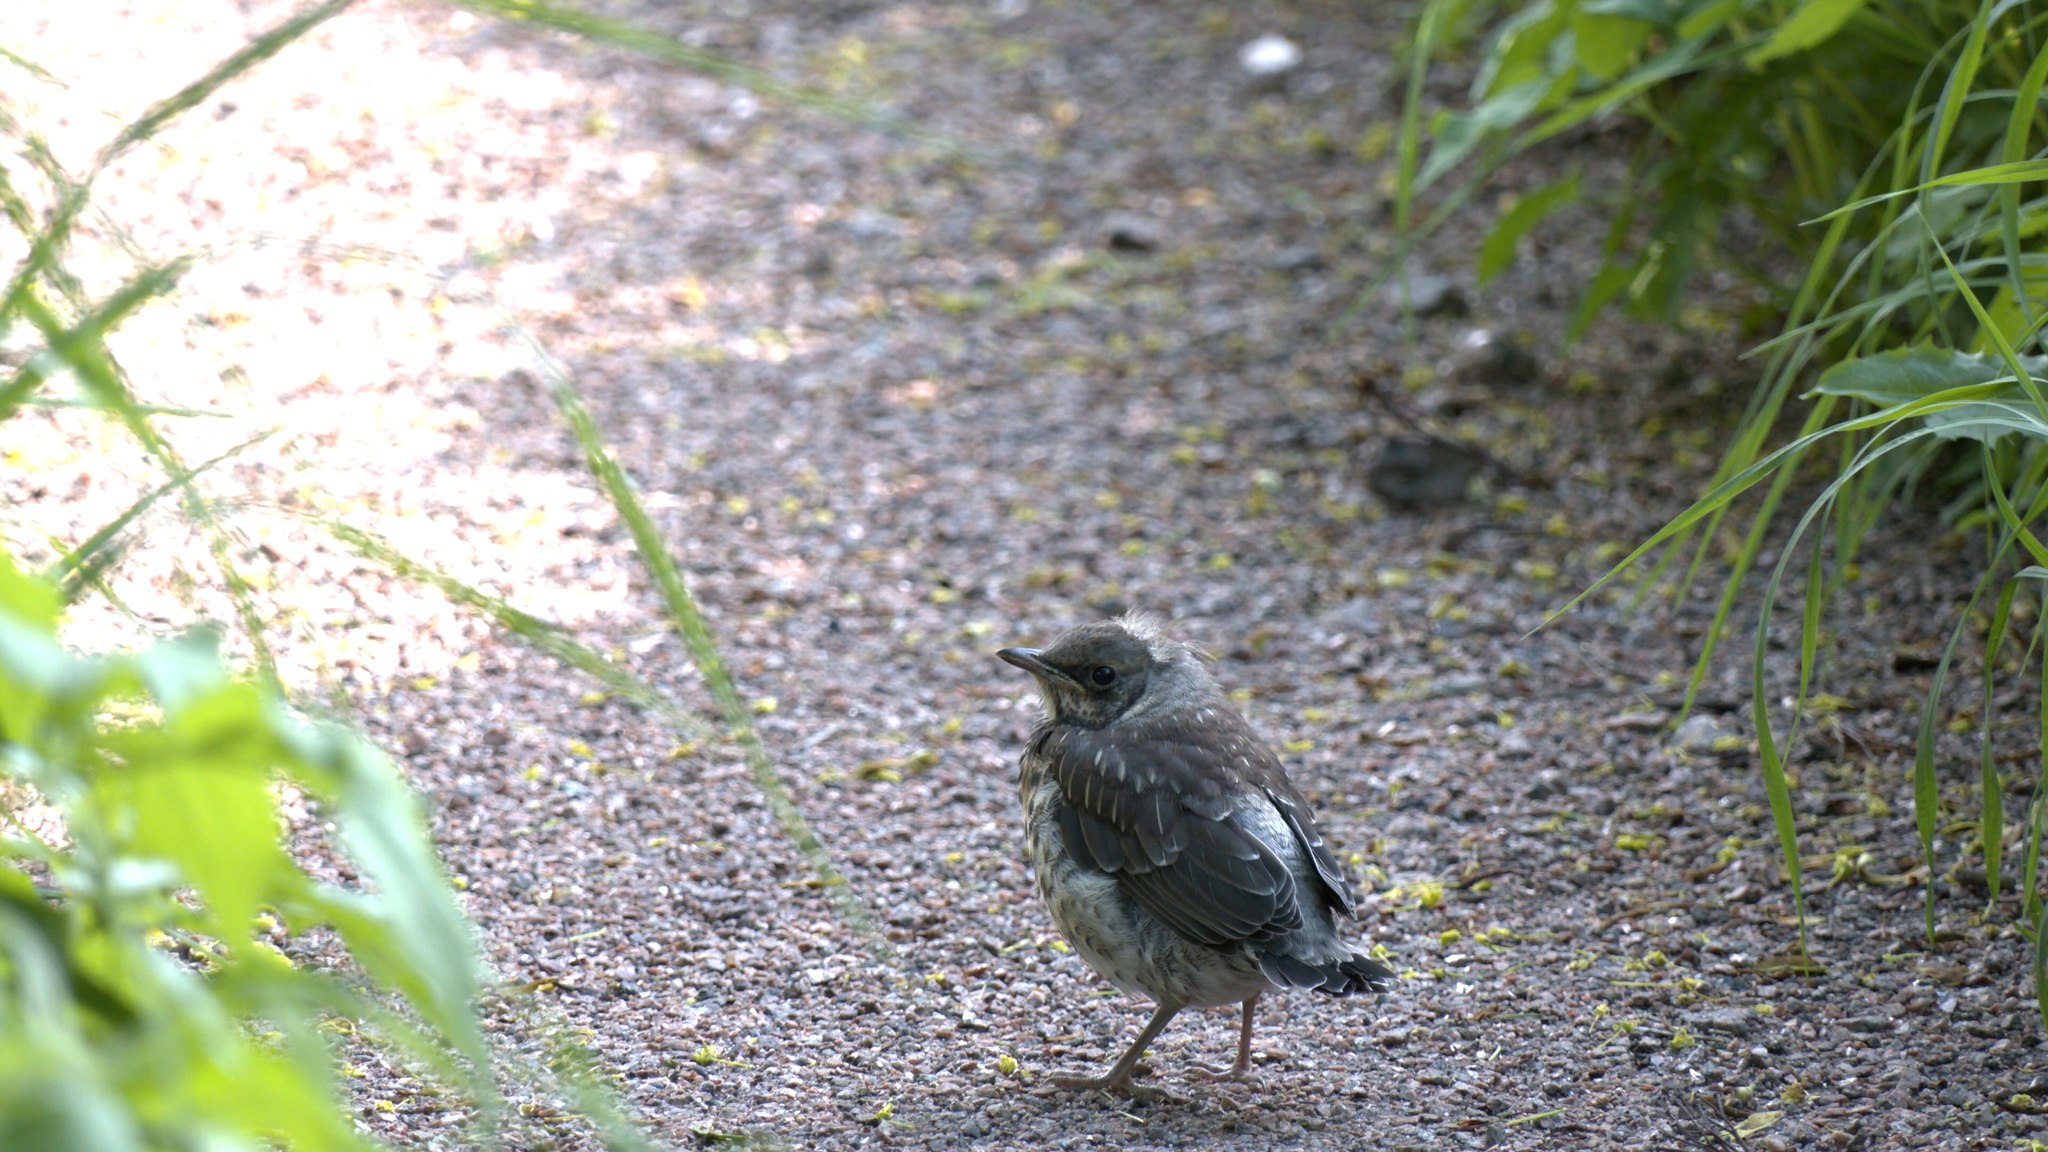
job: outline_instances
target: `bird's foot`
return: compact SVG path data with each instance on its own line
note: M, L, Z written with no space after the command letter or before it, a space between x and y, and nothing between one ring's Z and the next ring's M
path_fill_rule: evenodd
M1197 1063L1189 1065L1188 1073L1202 1078L1221 1081L1225 1080L1241 1082L1256 1085L1259 1079L1251 1068L1248 1061L1242 1061L1227 1067L1217 1067Z
M1093 1077L1069 1076L1053 1076L1049 1081L1058 1088L1077 1090L1097 1090L1113 1094L1123 1094L1136 1101L1185 1103L1186 1099L1161 1088L1134 1083L1130 1074L1119 1077L1106 1075Z

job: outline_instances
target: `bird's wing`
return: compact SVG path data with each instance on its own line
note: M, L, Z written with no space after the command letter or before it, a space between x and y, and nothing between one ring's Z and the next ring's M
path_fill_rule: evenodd
M1281 853L1252 832L1237 810L1235 796L1261 797L1268 771L1285 783L1273 758L1240 717L1224 709L1211 708L1164 723L1100 729L1057 726L1042 735L1038 751L1046 757L1065 801L1058 815L1066 851L1080 864L1117 875L1122 889L1158 919L1190 939L1217 946L1267 940L1299 929L1302 923L1294 877Z
M1356 916L1354 896L1338 862L1325 843L1316 826L1307 799L1279 772L1277 762L1273 775L1263 783L1263 789L1313 864L1321 887L1333 906L1348 916Z

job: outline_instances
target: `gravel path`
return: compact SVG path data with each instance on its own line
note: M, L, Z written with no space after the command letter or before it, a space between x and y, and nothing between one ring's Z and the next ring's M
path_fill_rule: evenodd
M1483 290L1469 281L1475 234L1450 230L1417 255L1423 316L1356 295L1394 252L1389 191L1400 5L768 2L620 10L689 41L896 111L1001 158L985 166L583 43L426 4L365 3L108 174L99 204L147 252L213 247L169 313L128 333L149 397L221 407L230 419L181 425L190 458L274 424L287 430L215 477L248 502L249 563L278 607L289 673L346 685L429 797L439 838L496 968L587 1038L656 1134L679 1147L740 1137L797 1147L1720 1148L1723 1128L1755 1148L2018 1148L2043 1135L2048 1088L2021 936L1946 870L1937 944L1923 940L1907 775L1926 652L1952 619L1969 548L1920 521L1872 544L1827 675L1841 702L1793 751L1809 868L1813 973L1784 962L1795 939L1749 742L1746 685L1723 674L1675 737L1668 726L1716 592L1627 614L1613 597L1528 634L1697 486L1753 371L1733 358L1752 337L1701 320L1685 335L1610 325L1568 351L1558 335L1599 246L1599 221L1567 213ZM1014 762L1034 707L1026 682L991 653L1130 606L1170 614L1277 745L1367 896L1358 938L1385 946L1404 981L1379 1003L1288 997L1262 1005L1255 1084L1210 1088L1181 1069L1231 1052L1232 1014L1189 1013L1154 1047L1154 1080L1190 1099L1146 1105L1050 1091L1049 1072L1102 1067L1145 1018L1058 942L1021 865ZM887 938L878 956L812 882L731 743L689 740L342 551L316 524L337 515L574 628L695 708L709 702L509 322L529 333L580 383L691 577L783 780ZM275 4L180 3L104 21L34 2L0 28L74 83L34 99L75 111L52 144L77 151L283 13ZM89 424L59 411L8 482L7 534L103 522L133 497ZM1452 507L1400 512L1367 486L1372 462L1403 425L1360 393L1359 378L1498 459ZM450 1147L459 1118L422 1086L371 1062L356 1083L366 1123L405 1146ZM122 589L146 621L182 619L174 547L138 555ZM1300 67L1263 87L1240 70L1238 49L1269 32L1304 46ZM527 1098L531 1147L588 1142ZM1571 154L1597 176L1627 145L1590 135ZM1973 778L1975 745L1957 735L1945 768ZM501 1011L508 1049L538 1044ZM2012 732L2014 788L2034 772Z

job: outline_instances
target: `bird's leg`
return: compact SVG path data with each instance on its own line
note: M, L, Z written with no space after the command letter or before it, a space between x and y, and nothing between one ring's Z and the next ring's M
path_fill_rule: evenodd
M1161 1003L1144 1029L1108 1072L1098 1077L1055 1076L1051 1079L1054 1084L1063 1088L1096 1089L1127 1092L1135 1097L1159 1095L1151 1090L1141 1090L1131 1083L1131 1076L1143 1053L1180 1010L1180 1005Z
M1192 1071L1217 1079L1245 1080L1250 1078L1251 1050L1251 1040L1255 1008L1260 995L1256 993L1242 1002L1241 1028L1236 1059L1232 1066L1226 1069L1194 1064Z

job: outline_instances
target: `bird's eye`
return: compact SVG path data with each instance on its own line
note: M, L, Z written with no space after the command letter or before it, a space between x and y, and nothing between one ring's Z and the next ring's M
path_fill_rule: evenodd
M1098 666L1092 670L1090 677L1093 684L1098 687L1107 687L1117 679L1117 673L1114 668L1107 666Z

